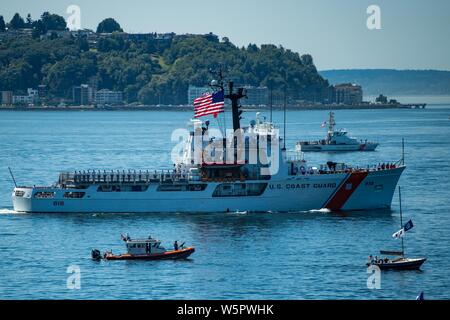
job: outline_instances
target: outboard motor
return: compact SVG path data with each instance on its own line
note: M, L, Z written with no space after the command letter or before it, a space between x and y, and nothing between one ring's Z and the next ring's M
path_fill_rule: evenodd
M95 249L93 249L91 253L91 255L93 260L97 260L97 261L102 259L101 252L99 250Z

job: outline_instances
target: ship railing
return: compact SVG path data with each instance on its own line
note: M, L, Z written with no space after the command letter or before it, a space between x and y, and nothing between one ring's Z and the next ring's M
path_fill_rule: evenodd
M345 165L346 164L342 164L337 168L330 168L326 165L321 165L319 169L316 170L318 174L330 174L343 173L366 172L370 172L395 169L403 165L402 160L398 160L400 161L393 162L379 163L379 164L364 166L358 166L354 167Z
M15 188L23 189L27 189L42 190L46 190L50 189L55 188L54 184L53 186L37 186L35 185L31 186L27 186L23 185L25 186L18 186Z
M154 171L127 172L101 171L89 171L63 172L59 174L58 184L62 186L86 184L107 183L116 183L120 184L127 183L139 184L160 183L180 183L192 180L192 175L185 171L165 170L158 170Z

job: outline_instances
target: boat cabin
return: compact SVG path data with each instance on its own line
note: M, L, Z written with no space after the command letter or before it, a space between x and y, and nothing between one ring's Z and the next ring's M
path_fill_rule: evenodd
M165 248L161 246L161 241L154 239L150 238L148 239L132 239L134 240L128 239L126 241L127 253L133 255L139 255L152 254L163 253L167 250Z
M331 144L338 144L348 145L355 144L359 144L359 142L354 138L347 136L348 132L342 129L341 130L332 132L329 136L328 143Z

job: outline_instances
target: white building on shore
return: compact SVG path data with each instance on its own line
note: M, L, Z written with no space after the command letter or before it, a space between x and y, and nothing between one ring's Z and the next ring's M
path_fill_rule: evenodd
M27 104L25 105L33 104L37 102L38 102L39 98L38 90L32 89L33 88L28 88L27 90L27 94L25 95L12 95L12 103L15 104Z
M107 89L103 89L96 91L95 98L95 103L99 105L115 105L122 104L123 102L123 92L121 91L114 91Z

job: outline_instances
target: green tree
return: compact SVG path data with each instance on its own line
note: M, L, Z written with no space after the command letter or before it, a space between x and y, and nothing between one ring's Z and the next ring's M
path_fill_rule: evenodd
M33 38L39 38L39 36L46 33L47 31L47 30L42 20L36 20L38 21L34 21L32 25L33 29L33 30L32 34Z
M0 75L0 87L3 90L26 90L26 88L31 87L34 83L34 79L32 67L27 62L22 59L16 59L5 68L1 68Z
M15 14L11 20L9 24L9 28L14 29L20 29L25 28L25 24L24 19L18 14L20 13L15 13Z
M6 29L6 28L3 16L0 15L0 32L4 32Z
M122 37L114 35L110 35L112 36L102 37L98 42L97 49L102 52L108 52L116 50L124 50L127 48L127 44Z
M67 56L63 60L59 61L52 65L47 67L45 71L46 75L43 82L48 85L50 92L56 95L61 96L70 97L72 87L82 83L86 83L88 79L96 73L96 69L95 62L91 59L84 57Z
M79 49L81 52L88 51L89 51L89 44L86 37L78 37L76 40L76 44L77 44Z
M48 12L44 12L41 16L41 20L46 30L56 30L61 31L66 29L67 25L65 20L63 17L56 14L51 14Z
M117 21L112 18L107 18L102 21L99 24L97 28L97 33L108 33L119 32L123 32L123 31L120 25Z

